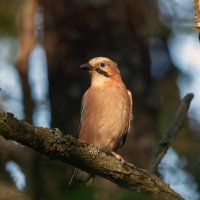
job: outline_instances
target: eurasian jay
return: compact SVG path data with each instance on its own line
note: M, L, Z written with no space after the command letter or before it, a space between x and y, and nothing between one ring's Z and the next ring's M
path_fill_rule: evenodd
M117 159L121 159L121 156L113 152L123 145L126 139L127 134L130 130L132 118L132 96L130 91L126 87L122 80L120 72L116 63L110 59L105 57L97 57L92 59L87 63L80 66L80 68L89 71L91 78L91 85L84 95L82 101L81 111L80 128L79 132L78 139L85 141L86 143L90 143L101 149L106 151L110 151ZM72 174L69 185L71 185L74 176L76 172L79 180L80 179L85 182L86 182L93 176L83 172L81 174L79 169L77 173L75 169Z

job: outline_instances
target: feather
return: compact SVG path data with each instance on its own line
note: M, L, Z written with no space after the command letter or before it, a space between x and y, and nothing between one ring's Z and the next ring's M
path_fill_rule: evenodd
M132 110L132 97L131 92L127 89L122 80L117 64L111 60L107 58L103 57L99 57L92 59L86 64L81 68L86 69L90 72L91 76L91 84L90 88L86 91L83 97L81 105L80 122L78 138L88 143L90 143L101 149L111 151L116 156L117 154L113 152L123 146L125 142L128 132L130 132L132 117L133 119ZM74 169L71 176L69 184L71 186L73 179L77 177L83 181L87 181L91 180L92 175L77 169Z

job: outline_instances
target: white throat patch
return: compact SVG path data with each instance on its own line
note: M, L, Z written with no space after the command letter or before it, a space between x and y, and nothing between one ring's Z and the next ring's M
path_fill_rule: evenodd
M108 78L109 77L106 77L100 74L96 73L94 74L92 74L91 81L91 85L96 86L101 86L105 84L107 82Z

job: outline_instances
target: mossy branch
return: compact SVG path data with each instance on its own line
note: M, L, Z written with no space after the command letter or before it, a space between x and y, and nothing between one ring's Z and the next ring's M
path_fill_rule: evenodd
M32 125L23 121L16 119L13 114L4 112L5 111L0 110L0 134L5 138L10 140L14 140L35 150L41 154L43 154L54 160L58 160L65 162L83 170L103 177L108 179L116 184L121 187L133 191L149 193L151 195L156 199L171 200L179 200L183 198L171 189L169 185L164 183L160 178L148 171L126 163L123 165L120 161L116 159L110 154L102 151L96 148L92 144L87 144L72 137L68 135L65 135L57 129L53 129L38 127Z

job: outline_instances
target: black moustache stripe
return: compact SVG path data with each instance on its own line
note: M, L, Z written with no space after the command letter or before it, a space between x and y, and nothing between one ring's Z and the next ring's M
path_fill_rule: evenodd
M105 76L106 77L110 77L108 73L104 71L99 68L97 68L96 71L101 74Z

